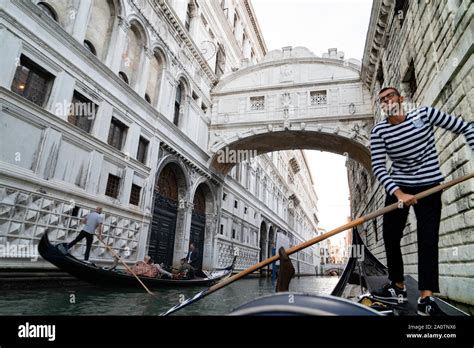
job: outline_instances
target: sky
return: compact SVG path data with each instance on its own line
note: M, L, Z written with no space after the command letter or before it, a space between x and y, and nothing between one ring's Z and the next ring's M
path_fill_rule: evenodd
M287 46L304 46L320 57L330 48L335 48L345 53L345 59L354 58L361 61L363 54L372 5L372 0L252 0L259 24L269 51ZM344 157L326 152L316 151L306 151L308 161L315 185L315 190L318 196L319 226L329 231L346 223L350 214L349 191Z

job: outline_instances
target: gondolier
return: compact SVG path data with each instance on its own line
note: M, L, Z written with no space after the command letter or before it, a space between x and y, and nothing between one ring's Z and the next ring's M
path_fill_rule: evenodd
M445 179L440 170L440 165L435 145L434 127L440 127L457 134L463 134L472 150L474 150L474 126L469 123L432 107L420 107L406 113L402 105L404 98L395 87L385 87L379 93L379 104L386 118L373 127L371 134L371 142L372 165L374 174L387 192L385 206L399 202L400 209L385 214L383 218L383 232L390 282L381 288L373 291L372 295L376 298L406 301L407 293L404 283L403 263L400 243L408 215L410 206L414 206L417 223L418 251L418 268L420 296L418 300L418 315L443 315L432 296L434 292L439 292L438 275L438 239L442 205L440 191L417 202L414 195L439 184ZM393 163L391 173L387 172L386 163L387 155Z
M67 251L73 246L84 238L86 238L86 248L84 260L88 261L93 239L96 230L97 228L99 233L98 238L100 239L102 234L103 226L102 207L97 207L94 212L89 213L83 220L84 226L79 235L65 247Z

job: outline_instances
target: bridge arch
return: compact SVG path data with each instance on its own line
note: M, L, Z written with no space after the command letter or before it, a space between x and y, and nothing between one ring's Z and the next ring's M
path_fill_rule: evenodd
M245 67L223 79L215 88L212 94L213 104L211 118L209 149L211 154L210 165L218 172L226 174L240 161L234 160L239 154L249 157L273 151L293 149L313 149L348 155L370 171L370 161L369 140L374 118L370 93L360 79L361 63L353 59L344 60L342 54L333 52L324 57L318 57L304 47L289 48L269 52L262 62L253 66Z

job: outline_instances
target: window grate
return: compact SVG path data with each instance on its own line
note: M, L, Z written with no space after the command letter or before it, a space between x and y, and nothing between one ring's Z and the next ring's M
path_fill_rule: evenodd
M137 186L139 185L132 184L130 198L129 203L137 206L139 205L140 199L141 187Z
M264 110L265 106L265 97L263 96L260 96L256 97L250 97L250 109L253 110Z
M312 91L314 92L310 92L310 101L311 105L322 105L327 104L327 92L325 91Z
M106 188L105 195L115 198L119 197L118 196L120 184L120 177L110 174L109 174Z

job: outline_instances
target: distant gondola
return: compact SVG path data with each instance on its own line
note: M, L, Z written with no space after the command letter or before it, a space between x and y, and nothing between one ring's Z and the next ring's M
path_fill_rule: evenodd
M109 270L80 260L68 253L65 253L57 247L63 244L52 245L46 232L42 237L38 246L38 251L42 257L62 270L81 280L94 284L102 286L117 287L142 287L135 277L124 270ZM215 270L210 272L205 272L199 271L194 279L184 280L164 279L139 276L140 280L148 287L154 288L161 287L209 286L231 275L234 267L235 257L231 266L224 269Z

